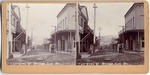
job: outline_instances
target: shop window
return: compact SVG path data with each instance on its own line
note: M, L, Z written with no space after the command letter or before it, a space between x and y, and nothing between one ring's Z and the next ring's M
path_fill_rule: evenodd
M144 37L142 37L142 40L144 40Z
M144 42L142 42L142 47L144 47Z
M9 43L9 53L11 50L11 42L9 41L8 45Z
M9 11L7 9L7 16L6 14L7 17L7 21L9 21Z
M76 42L74 42L74 49L76 46Z
M75 41L75 36L74 39Z

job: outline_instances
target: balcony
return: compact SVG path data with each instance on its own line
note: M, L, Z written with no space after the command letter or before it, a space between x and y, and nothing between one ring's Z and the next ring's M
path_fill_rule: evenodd
M79 29L80 33L84 34L83 33L83 27L81 26L79 26Z

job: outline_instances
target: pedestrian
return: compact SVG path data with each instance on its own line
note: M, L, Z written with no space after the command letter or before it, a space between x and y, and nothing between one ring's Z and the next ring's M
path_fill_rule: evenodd
M123 48L121 43L119 46L119 53L123 53Z
M51 53L54 53L54 45L52 43L51 49Z
M34 51L34 47L33 45L33 49Z
M90 54L93 54L93 44L90 44L90 48L89 51L90 49Z

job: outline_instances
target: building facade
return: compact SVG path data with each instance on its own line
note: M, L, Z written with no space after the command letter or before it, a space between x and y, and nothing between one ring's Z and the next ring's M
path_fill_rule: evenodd
M127 12L124 16L125 18L125 27L123 27L123 28L119 33L120 38L122 43L123 43L125 50L130 51L144 51L144 3L134 3L132 6Z
M6 18L7 22L6 20L7 24L6 22L7 26L7 58L11 58L15 57L19 54L23 54L25 49L25 39L26 33L25 31L20 24L21 18L20 12L20 8L17 6L9 3L8 5L7 3L7 8L6 15L7 13L6 17L7 16Z
M78 5L78 9L76 9L77 5L76 3L70 3L66 4L62 10L58 13L57 18L57 23L58 23L56 27L55 26L55 30L52 33L52 38L53 38L55 42L54 42L56 45L57 50L60 51L66 51L73 52L71 51L75 52L77 48L76 45L76 32L77 24L78 24L79 33L77 34L79 34L79 38L78 38L80 41L80 52L83 52L87 50L87 49L83 50L85 49L83 48L88 48L92 42L93 34L92 34L93 32L88 25L88 17L87 8L84 6ZM77 13L78 15L78 20L77 17ZM90 43L89 40L86 39L90 39ZM76 23L77 21L78 23Z

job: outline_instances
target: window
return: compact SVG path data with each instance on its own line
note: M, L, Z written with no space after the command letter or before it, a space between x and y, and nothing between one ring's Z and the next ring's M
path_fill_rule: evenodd
M13 16L11 14L11 23L13 26Z
M81 24L81 20L79 15L78 17L78 22L80 26Z
M62 29L64 29L64 20L62 20Z
M62 20L61 22L61 29L63 29Z
M144 36L143 35L142 40L144 40Z
M14 17L13 20L13 26L15 26L16 22L15 24L16 21Z
M63 18L63 29L65 29L65 22Z
M80 26L82 26L83 19L81 17L81 21Z
M65 21L66 28L68 28L67 23L67 18L66 16Z
M9 43L9 51L11 51L11 41L7 42Z
M142 47L144 47L144 42L142 42Z
M135 28L134 21L134 16L133 19L133 28Z
M75 49L75 44L76 44L74 41L74 47Z
M7 9L7 21L9 21L9 11Z
M60 21L59 23L59 28L60 26Z
M74 39L75 41L75 36Z
M84 22L82 18L81 19L81 27L83 27L84 26Z

